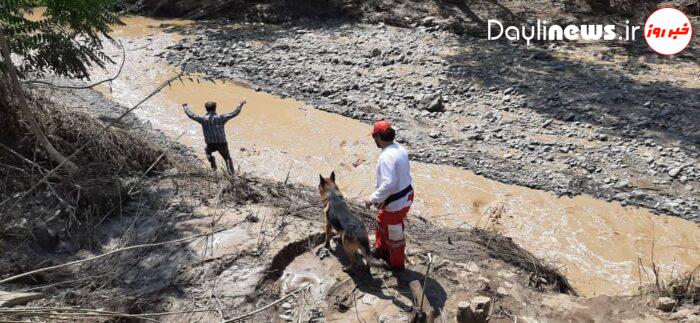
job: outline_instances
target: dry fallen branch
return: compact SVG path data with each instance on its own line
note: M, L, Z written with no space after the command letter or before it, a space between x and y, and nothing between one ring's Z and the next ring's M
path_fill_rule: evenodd
M64 165L70 174L74 174L78 171L78 167L55 148L42 129L40 122L36 118L29 106L28 102L23 89L19 82L19 80L15 66L11 59L11 52L5 36L2 30L0 30L0 47L3 59L9 77L9 86L13 89L15 98L18 100L17 104L20 110L28 122L32 133L50 157L54 160L59 163L59 167ZM49 174L53 175L53 171Z
M169 143L165 148L161 154L156 159L148 168L147 170L142 173L140 177L136 180L136 183L140 182L158 163L165 155L173 144L177 142L185 133L186 132L182 132L182 133ZM133 192L133 189L137 186L134 185L129 191L128 193L130 196Z
M191 240L196 238L213 234L226 230L227 229L221 229L210 232L179 239L164 242L131 246L114 250L94 257L75 261L64 264L44 268L9 277L0 281L0 284L6 283L20 278L25 277L39 273L53 270L78 264L92 261L117 253L125 251L143 248L160 246L175 243Z
M57 88L68 89L85 89L92 88L96 86L104 83L113 81L119 77L125 64L126 58L126 54L125 49L121 41L118 41L122 51L122 61L119 68L117 72L114 76L98 82L91 84L87 85L79 86L59 85L44 81L38 80L31 80L23 83L30 84L40 84L49 86Z
M181 77L184 73L182 70L181 72L165 81L147 96L131 108L127 109L124 113L114 120L95 135L92 140L87 141L74 152L60 163L32 186L29 190L25 191L17 200L21 200L32 192L51 176L66 163L73 163L69 161L91 144L94 139L102 135L125 117L136 109L147 100L154 96L171 83ZM0 203L0 207L10 200L10 198Z
M138 314L129 314L109 311L74 308L57 308L47 307L45 308L23 308L15 309L17 308L0 309L0 314L3 314L13 316L35 316L70 317L74 318L81 317L112 317L131 318L154 322L160 322L143 316Z
M89 309L69 307L64 308L58 307L35 307L31 308L4 308L0 309L0 314L4 314L10 316L37 316L41 315L52 316L96 316L113 317L136 318L151 321L158 322L157 320L151 319L148 317L161 316L167 316L185 314L209 312L214 312L218 310L214 309L199 309L183 311L167 312L132 314L128 314L111 311Z
M227 323L232 322L239 321L254 315L271 307L281 302L295 294L309 287L311 285L308 283L303 286L293 291L279 299L267 305L246 314L239 316L235 318L223 321L222 323Z

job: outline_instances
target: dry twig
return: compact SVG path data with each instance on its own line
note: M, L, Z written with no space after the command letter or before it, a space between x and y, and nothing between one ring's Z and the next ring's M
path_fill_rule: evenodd
M57 88L68 89L85 89L92 88L96 86L104 83L113 81L119 77L125 64L126 58L126 54L125 49L121 41L118 41L119 44L122 50L122 61L119 68L117 72L114 76L98 82L92 84L80 86L58 85L49 82L38 80L30 80L23 83L30 84L40 84L49 86Z
M267 305L246 314L239 316L235 318L223 321L222 323L227 323L232 322L239 321L254 315L271 307L281 302L299 292L309 287L311 285L308 283L303 286L293 291L279 299Z
M175 243L191 240L200 237L207 236L227 229L219 229L219 230L174 240L164 242L138 245L118 249L93 257L75 261L64 264L44 268L9 277L0 281L0 284L6 283L20 278L25 277L39 273L54 270L60 268L92 261L120 252L137 249L151 247L155 247Z

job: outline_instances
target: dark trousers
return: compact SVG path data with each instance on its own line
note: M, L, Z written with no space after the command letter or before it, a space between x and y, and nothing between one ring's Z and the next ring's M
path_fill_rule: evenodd
M232 158L231 158L227 143L210 143L212 144L207 144L205 150L206 156L211 165L211 168L216 171L217 167L215 159L213 155L211 155L215 152L217 152L221 155L225 162L227 169L229 173L233 174L233 169Z

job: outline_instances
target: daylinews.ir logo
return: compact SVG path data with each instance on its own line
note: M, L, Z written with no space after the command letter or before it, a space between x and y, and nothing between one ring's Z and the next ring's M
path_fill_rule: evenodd
M488 40L496 40L503 37L512 41L525 40L528 46L534 41L560 41L565 40L574 41L578 40L599 41L610 41L614 40L627 41L635 41L638 33L643 27L630 25L628 20L624 26L591 24L573 25L565 25L549 24L545 21L538 20L534 26L504 26L499 20L488 20ZM688 17L679 10L672 8L662 8L653 13L648 19L644 27L643 35L652 50L660 54L667 55L677 54L687 47L692 37L692 27Z
M684 50L689 44L693 35L691 23L687 16L679 10L674 8L669 7L660 9L651 14L644 25L644 36L647 43L652 50L659 54L666 55L674 55Z

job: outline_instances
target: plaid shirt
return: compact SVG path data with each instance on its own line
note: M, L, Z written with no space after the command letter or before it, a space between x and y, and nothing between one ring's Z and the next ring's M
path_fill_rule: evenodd
M184 106L184 110L188 117L193 120L196 121L202 125L203 132L206 144L223 144L227 143L226 135L224 126L226 122L237 116L241 112L242 105L239 106L232 112L224 114L218 114L215 112L210 112L203 116L195 115L189 108L189 106Z

